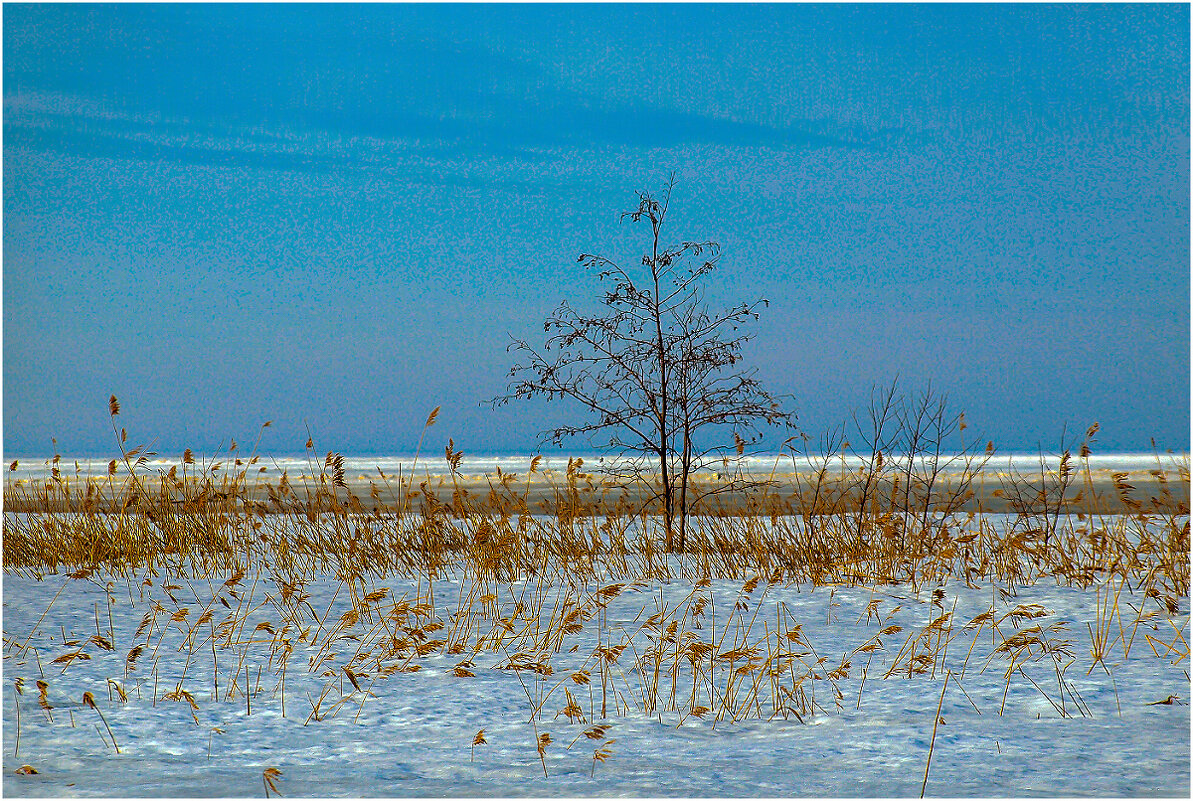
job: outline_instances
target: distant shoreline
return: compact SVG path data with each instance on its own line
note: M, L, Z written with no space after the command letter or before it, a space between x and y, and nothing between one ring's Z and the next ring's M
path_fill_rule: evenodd
M552 515L570 507L580 514L600 514L641 507L654 493L643 485L623 486L596 473L576 470L572 494L565 470L539 469L532 473L502 473L505 483L496 477L419 471L413 480L395 475L345 470L342 487L332 483L333 472L285 474L292 501L315 497L323 487L320 508L342 504L350 511L420 511L427 491L438 504L467 506L472 512L516 509ZM914 482L909 507L920 511L926 507L960 513L1189 514L1190 486L1188 471L1154 471L1077 470L1060 500L1056 472L1014 473L989 467L964 481L959 474L942 473L932 486L931 503L926 504L922 482ZM858 510L863 492L867 492L868 508L889 511L906 502L904 478L888 472L866 484L863 473L828 471L819 481L813 472L753 475L747 483L733 482L704 474L693 479L689 499L707 496L705 504L697 504L696 513L721 514L850 513ZM107 510L127 487L127 472L112 476L76 475L63 469L57 483L45 477L21 479L9 474L4 488L4 510L15 513L84 508L89 486ZM242 468L241 482L231 484L231 470L210 473L208 502L222 499L231 485L238 500L269 506L278 493L282 478L277 472ZM144 472L142 493L154 496L163 484L161 472ZM188 479L191 498L200 491L205 482Z

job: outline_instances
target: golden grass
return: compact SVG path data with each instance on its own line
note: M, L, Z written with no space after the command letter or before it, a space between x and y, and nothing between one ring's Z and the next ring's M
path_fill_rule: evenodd
M98 484L69 480L55 465L49 482L5 489L4 571L108 583L108 627L95 609L95 636L62 640L55 683L96 650L123 653L124 681L109 680L109 702L127 703L129 696L184 705L195 719L202 704L242 704L248 716L264 702L309 724L348 714L357 721L378 685L434 656L450 656L454 681L474 680L481 654L498 658L493 669L512 671L525 691L535 751L546 776L553 736L539 726L575 726L593 744L592 773L613 754L610 730L620 716L674 714L679 721L806 720L844 708L843 679L859 675L858 710L867 681L941 677L962 692L979 637L992 649L977 671L1000 670L1007 689L1017 674L1032 684L1062 718L1089 713L1065 671L1077 660L1065 623L1032 623L1048 613L1036 605L1011 603L1014 588L1043 580L1096 589L1097 621L1090 627L1089 672L1142 643L1158 658L1186 660L1190 648L1179 625L1168 635L1151 626L1173 617L1189 592L1188 466L1153 476L1161 492L1140 500L1127 476L1113 477L1115 504L1100 505L1086 449L1051 473L1001 476L998 492L1013 511L997 521L979 511L961 512L982 480L983 459L951 475L874 455L863 470L830 478L826 463L798 476L786 496L765 482L730 497L699 484L683 549L668 551L656 509L615 497L574 460L557 486L532 463L528 477L499 473L482 496L470 493L458 471L461 455L451 441L444 452L452 471L442 488L401 475L372 481L366 503L348 483L340 454L317 458L309 441L309 480L263 481L256 452L198 461L188 448L178 469L151 475L142 448L125 449L127 434L119 430L120 454ZM820 651L791 612L766 605L775 585L937 587L951 581L992 587L989 609L961 625L941 588L931 594L931 620L909 632L891 622L896 612L875 597L864 611L865 622L883 624L878 633ZM615 631L608 623L609 606L662 580L691 588L677 604L646 595L635 628ZM131 639L121 639L111 621L112 587L122 583L129 598L147 610ZM5 636L6 653L23 659L61 588L23 641ZM307 587L318 576L332 576L337 588L326 606L315 607ZM714 602L712 580L742 582L732 607ZM293 696L294 672L319 679L319 695ZM261 776L267 795L278 793L279 770L268 767ZM161 660L168 654L184 654L182 674L166 673ZM380 582L392 576L417 582L413 594ZM447 575L459 580L455 598L435 589ZM38 705L51 717L47 681L40 680ZM967 654L959 671L945 666L950 649ZM532 496L532 478L552 485L547 499ZM471 739L470 757L487 742L483 728ZM826 616L838 619L832 590ZM869 673L877 654L888 669ZM84 703L106 719L89 692Z

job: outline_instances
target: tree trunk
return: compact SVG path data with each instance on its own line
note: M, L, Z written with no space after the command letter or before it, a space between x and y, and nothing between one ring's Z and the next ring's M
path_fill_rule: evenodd
M687 494L691 462L691 444L689 428L685 425L684 436L684 446L681 466L679 515L680 513L678 551L683 552L686 542L686 527L688 516L688 507Z
M653 230L653 242L650 266L654 288L651 311L656 330L656 346L659 381L658 420L660 471L664 508L665 532L665 549L671 552L673 545L674 501L671 477L669 471L668 456L670 449L668 425L668 363L662 327L662 308L659 283L658 262L658 252L659 234L662 218L652 213L650 217Z

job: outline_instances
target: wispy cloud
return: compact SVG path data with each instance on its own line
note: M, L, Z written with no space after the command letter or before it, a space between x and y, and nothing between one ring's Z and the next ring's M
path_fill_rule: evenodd
M238 129L209 122L199 124L163 118L159 115L139 115L111 109L89 98L55 94L35 93L6 98L4 106L5 149L28 149L78 157L147 161L165 161L185 164L291 170L323 170L345 166L350 162L345 154L337 154L324 147L313 147L309 137L285 136L258 130ZM359 150L352 159L360 160Z
M450 114L420 113L404 109L359 105L349 113L335 113L319 108L293 110L288 124L213 115L175 118L154 107L131 111L92 97L42 92L7 96L4 107L6 146L84 157L159 161L216 166L307 171L342 170L369 171L393 165L396 155L434 160L437 156L478 154L537 161L548 151L607 147L658 148L705 145L733 148L767 147L780 149L861 148L881 146L891 141L891 132L839 127L827 121L799 120L784 128L649 107L602 109L585 99L560 96L546 102L508 96L483 98Z
M440 29L429 39L409 27L412 15L312 9L283 13L261 9L199 11L153 7L146 9L17 9L5 22L5 125L10 145L85 156L303 170L374 169L397 148L407 153L452 149L454 155L504 156L534 162L546 151L608 147L659 148L705 145L718 147L800 149L875 147L890 140L890 134L814 119L766 120L664 95L629 100L610 91L611 84L569 85L547 54L451 40Z

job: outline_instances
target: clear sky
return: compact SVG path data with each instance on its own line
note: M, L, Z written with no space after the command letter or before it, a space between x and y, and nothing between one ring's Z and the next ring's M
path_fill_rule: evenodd
M579 303L597 295L575 257L595 251L634 265L646 244L643 230L617 221L641 189L659 190L676 171L670 235L676 240L717 239L725 251L712 293L725 300L770 299L747 355L773 393L789 393L801 426L815 436L867 402L871 386L899 377L912 392L932 382L980 435L1007 451L1055 447L1061 434L1101 422L1101 449L1189 448L1190 367L1189 9L1187 5L1011 6L437 6L129 5L3 6L3 437L6 454L41 455L113 452L106 399L116 393L131 440L167 453L251 441L267 419L263 451L301 452L309 428L319 448L360 454L413 451L430 408L443 406L427 446L439 451L450 435L465 452L532 451L538 430L576 411L564 405L481 405L506 389L508 335L541 338L541 320L564 298Z

